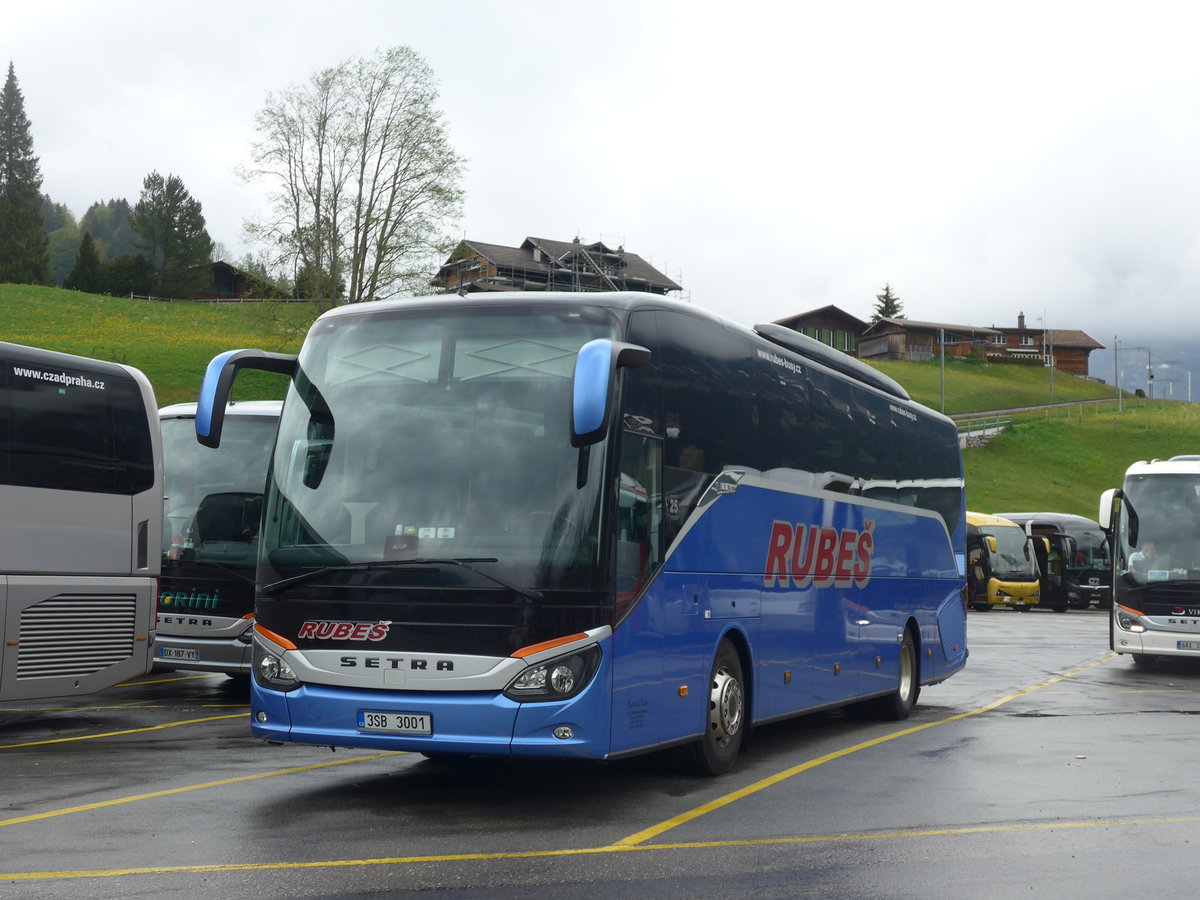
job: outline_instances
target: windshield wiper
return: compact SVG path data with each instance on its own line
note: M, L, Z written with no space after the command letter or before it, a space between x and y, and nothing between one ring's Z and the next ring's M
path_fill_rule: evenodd
M355 571L367 571L375 569L401 569L414 566L430 566L445 565L463 568L532 600L541 601L544 595L536 589L519 586L502 577L484 571L471 564L486 562L498 562L498 558L414 558L403 560L389 560L352 564L323 566L264 586L259 591L264 594L272 594L282 589L320 576L332 572Z

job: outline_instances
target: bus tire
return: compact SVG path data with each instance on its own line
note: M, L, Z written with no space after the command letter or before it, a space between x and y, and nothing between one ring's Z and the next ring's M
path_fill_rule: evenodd
M731 641L723 640L718 648L711 667L705 717L705 734L697 741L681 748L684 764L690 770L700 775L713 776L723 774L731 769L738 755L746 729L746 696L741 658Z
M892 693L872 701L872 712L881 718L896 721L907 719L915 706L920 692L919 668L915 644L911 630L905 629L900 649L897 686Z
M1158 657L1153 654L1139 653L1135 653L1130 655L1134 666L1140 669L1147 669L1153 667L1157 661Z
M981 603L972 603L970 608L974 611L979 612L986 612L990 611L991 607L990 603L983 602Z

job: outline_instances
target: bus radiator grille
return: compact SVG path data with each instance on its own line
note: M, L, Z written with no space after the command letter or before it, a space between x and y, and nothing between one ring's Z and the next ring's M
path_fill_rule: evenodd
M20 622L17 670L17 680L91 675L131 657L135 645L137 599L135 595L57 595L22 610Z

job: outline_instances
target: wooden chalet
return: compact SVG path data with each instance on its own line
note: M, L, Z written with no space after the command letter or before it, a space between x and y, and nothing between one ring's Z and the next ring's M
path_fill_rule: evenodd
M663 295L683 288L636 254L626 251L622 245L614 249L601 242L585 244L578 239L568 242L529 237L517 248L468 240L462 240L438 272L433 285L449 293L470 293L488 291L638 291Z

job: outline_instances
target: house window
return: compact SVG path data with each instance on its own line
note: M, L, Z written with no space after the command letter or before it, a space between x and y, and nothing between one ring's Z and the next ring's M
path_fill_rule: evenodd
M1022 334L1020 337L1020 346L1034 346L1035 342L1033 335L1027 334Z
M1002 346L1007 345L1008 340L1006 335L1002 334L997 334L992 337L992 343L996 345L1000 345Z

